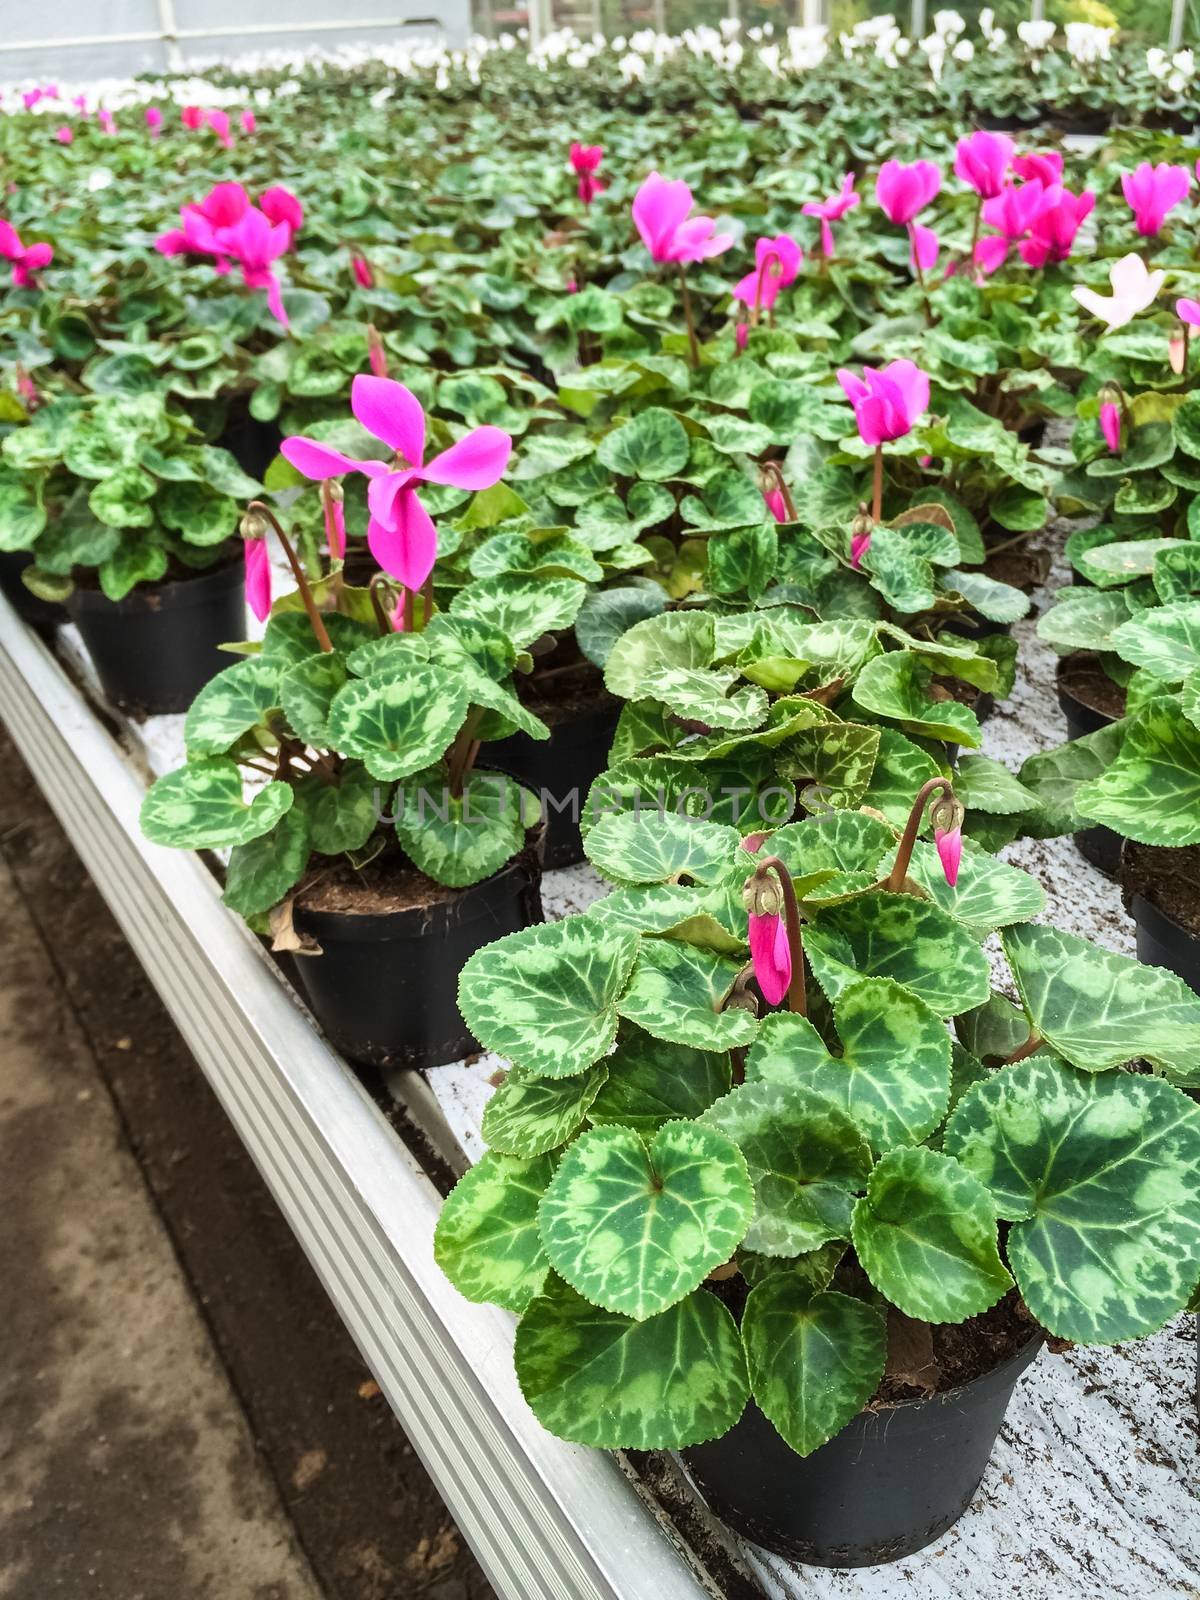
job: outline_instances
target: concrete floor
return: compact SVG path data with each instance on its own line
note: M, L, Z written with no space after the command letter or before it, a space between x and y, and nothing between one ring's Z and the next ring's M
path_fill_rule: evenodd
M321 1593L218 1359L73 1013L5 864L0 864L0 1598L14 1600L320 1600Z

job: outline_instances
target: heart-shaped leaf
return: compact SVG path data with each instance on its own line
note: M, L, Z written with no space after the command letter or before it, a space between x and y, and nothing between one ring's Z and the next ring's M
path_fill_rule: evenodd
M649 408L607 434L596 450L602 464L618 475L658 482L676 476L687 463L689 452L688 436L677 416L662 408Z
M605 667L605 683L610 692L628 700L644 698L643 683L648 674L665 668L706 669L713 659L715 648L713 620L707 612L685 611L662 614L634 624L624 633L611 650Z
M497 940L474 954L464 966L459 985L459 1005L468 1026L485 1048L500 1053L533 1077L562 1078L581 1073L609 1052L617 1035L617 1002L624 991L640 947L636 935L599 928L594 919L574 915L554 924L532 926Z
M491 1150L528 1159L549 1152L565 1143L583 1125L609 1073L603 1061L582 1074L563 1079L536 1078L517 1070L510 1072L488 1102L483 1114L482 1135Z
M1098 1072L1142 1058L1171 1075L1195 1074L1200 1054L1200 999L1179 978L1161 967L1144 965L1055 928L1029 924L1006 929L1000 937L1032 1028L1071 1064L1086 1071Z
M1118 628L1113 635L1113 647L1124 659L1149 672L1166 684L1178 684L1195 672L1200 671L1200 602L1183 601L1145 610Z
M698 1050L656 1039L638 1029L629 1028L606 1061L607 1079L590 1107L589 1118L595 1124L620 1124L648 1137L669 1120L696 1118L731 1087L731 1068L728 1053Z
M990 814L1022 813L1037 805L1036 796L1026 789L1003 763L990 757L976 754L963 754L958 762L954 782L955 794L969 812L980 811Z
M288 668L279 680L280 703L289 724L299 738L312 747L320 749L330 744L329 713L333 697L348 681L348 671L343 657L337 651L314 654Z
M434 1234L434 1258L456 1288L470 1301L494 1303L519 1313L543 1290L548 1266L537 1225L539 1205L554 1172L554 1157L542 1153L527 1160L514 1156L488 1153L458 1181L443 1206Z
M685 877L703 883L714 883L737 862L742 840L735 829L694 818L647 810L604 817L589 832L585 848L588 859L614 883L630 886L676 882ZM754 864L747 859L747 873Z
M467 887L495 874L524 847L526 840L526 815L536 816L537 803L519 784L504 774L475 770L463 785L461 795L453 795L445 766L434 767L397 787L394 804L396 833L406 853L418 868L439 883L452 887Z
M907 731L976 748L980 742L979 724L973 711L951 699L935 700L928 691L932 673L907 653L893 652L876 658L865 665L852 691L853 700L867 711L899 721Z
M767 717L768 701L766 693L756 686L747 685L733 693L728 693L740 676L736 669L709 670L666 667L648 671L642 681L640 695L661 701L672 714L688 724L698 724L708 730L746 731L758 728Z
M1066 591L1069 598L1060 595L1058 602L1038 620L1037 637L1061 650L1087 649L1105 651L1114 649L1113 637L1117 629L1130 619L1130 604L1124 591L1105 593L1094 590Z
M741 1326L751 1388L756 1403L793 1450L806 1457L846 1426L869 1400L883 1376L887 1352L887 1328L885 1312L845 1293L818 1290L799 1272L773 1272L753 1289L747 1300Z
M241 773L234 761L214 756L194 761L158 779L149 790L141 808L142 833L153 843L187 849L218 849L239 845L268 832L293 805L293 789L284 782L270 782L246 804Z
M642 1321L665 1310L698 1288L710 1271L729 1260L745 1234L753 1213L754 1197L745 1162L732 1140L698 1122L668 1122L646 1142L632 1130L617 1126L592 1127L567 1148L539 1209L539 1227L548 1258L559 1275L592 1303Z
M832 1000L858 977L889 977L915 995L943 1018L982 1003L989 993L989 970L986 957L967 930L955 919L931 903L906 894L879 893L862 896L822 910L805 928L805 945L815 978Z
M710 1107L700 1120L733 1140L745 1158L754 1192L754 1213L744 1240L746 1249L766 1255L792 1256L817 1248L828 1240L848 1237L854 1195L864 1188L871 1166L870 1148L852 1121L829 1101L791 1083L786 1086L774 1081L747 1081Z
M230 855L222 901L234 912L247 919L262 915L279 903L301 878L310 857L310 833L308 819L303 806L294 804L271 830L233 848Z
M950 1083L951 1045L944 1024L921 1000L889 979L866 978L847 984L834 1003L834 1020L842 1048L840 1055L831 1055L820 1035L806 1018L778 1012L764 1018L746 1060L746 1078L815 1093L839 1108L879 1151L919 1142L935 1129L946 1113Z
M874 1168L864 1197L856 1203L851 1235L858 1258L875 1288L907 1315L926 1322L959 1322L987 1310L1012 1287L1012 1279L999 1257L996 1209L989 1191L978 1178L951 1157L920 1146L889 1151Z
M748 1396L745 1360L737 1327L727 1308L712 1294L701 1290L657 1316L640 1322L593 1306L565 1284L551 1276L545 1294L531 1304L517 1330L514 1355L518 1380L526 1400L541 1424L558 1437L599 1449L679 1449L721 1436L740 1418Z
M465 688L430 666L416 661L403 677L377 677L351 680L335 695L329 708L328 729L331 742L339 751L361 759L374 777L385 780L409 778L437 764L463 723L470 702Z
M962 853L955 887L949 886L935 846L917 840L913 850L908 876L925 890L930 899L962 923L976 939L983 939L995 929L1036 917L1045 907L1046 895L1039 882L1030 874L996 860L984 850L968 846ZM894 851L879 862L880 877L890 868Z
M755 1019L744 1009L720 1010L739 973L741 964L673 940L643 937L632 979L618 1003L619 1014L657 1038L702 1049L721 1051L747 1044L755 1033Z
M869 783L859 802L863 806L880 811L895 828L902 829L907 821L915 796L926 781L942 770L924 750L897 730L885 727L879 729L879 743Z
M1056 1336L1081 1343L1112 1343L1155 1331L1185 1305L1200 1273L1200 1109L1178 1090L1154 1077L1119 1072L1090 1076L1041 1055L1006 1067L967 1091L946 1127L946 1149L990 1189L1000 1215L1012 1221L1006 1248L1023 1297L1037 1320Z
M585 584L570 577L536 577L507 573L494 577L476 580L456 594L451 604L451 616L486 623L506 634L518 650L525 650L540 637L571 627L589 590Z
M280 704L280 670L277 661L252 657L223 670L203 686L192 703L185 720L184 737L189 753L214 755L223 754L245 733L264 721L268 712Z
M790 824L769 835L762 852L778 856L793 877L798 898L814 905L833 903L871 887L879 878L878 862L882 851L895 851L896 841L891 829L877 819L858 812L828 812L802 823Z
M1166 847L1183 847L1200 842L1200 729L1185 713L1179 697L1164 696L1151 700L1138 714L1126 719L1124 736L1116 759L1093 779L1079 785L1075 795L1075 808L1086 821L1101 823L1139 842Z

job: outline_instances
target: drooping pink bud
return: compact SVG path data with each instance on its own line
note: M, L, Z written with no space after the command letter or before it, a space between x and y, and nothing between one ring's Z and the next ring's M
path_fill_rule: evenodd
M216 135L224 148L232 148L233 142L230 132L229 116L225 111L218 109L211 109L205 113L205 119Z
M375 285L375 278L370 264L362 256L354 256L351 263L353 275L358 286L365 289L372 289Z
M787 510L782 491L778 488L763 491L764 500L772 515L777 523L785 523L788 519Z
M962 851L961 825L956 825L952 828L948 829L939 826L935 828L935 844L948 885L952 888L956 886Z
M197 106L185 106L181 111L181 121L184 127L194 131L202 127L205 121L205 115L203 109Z
M1119 452L1121 439L1121 415L1119 405L1111 398L1101 401L1099 417L1101 430L1111 453Z
M577 279L573 276L567 279L565 286L566 292L570 294L576 294L578 291Z
M871 543L873 530L869 529L865 531L851 534L850 564L856 569L861 569L861 562L864 555L869 551Z
M268 617L271 607L271 580L269 559L265 537L244 536L245 592L247 602L254 615L261 622Z
M159 137L163 118L161 110L156 106L147 106L144 113L145 121L151 137L155 138Z
M1185 371L1187 347L1187 341L1184 335L1178 334L1172 334L1169 339L1168 346L1168 358L1171 371L1177 375L1181 375Z
M257 126L256 117L253 111L247 109L242 111L240 118L241 125L244 132L248 135L253 135L256 131Z
M64 145L69 145L73 142L74 136L73 130L68 125L63 125L58 128L56 132L56 137L58 141Z
M751 912L749 916L749 943L755 975L765 1000L772 1006L778 1005L786 994L791 981L792 967L791 954L785 922L781 914L759 915Z
M735 327L735 343L739 352L744 352L748 341L749 327L748 323L744 322L740 322Z

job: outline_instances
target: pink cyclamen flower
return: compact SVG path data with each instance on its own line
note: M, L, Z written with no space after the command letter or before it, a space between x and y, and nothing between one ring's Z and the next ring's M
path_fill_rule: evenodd
M506 468L512 448L511 436L491 424L476 428L426 464L424 460L426 418L417 397L397 381L360 374L353 379L351 409L361 425L397 453L393 464L350 458L330 446L297 436L283 440L282 455L306 477L320 481L349 472L360 472L371 480L368 491L369 512L368 545L380 567L410 589L420 589L432 570L437 552L436 528L415 492L420 483L442 484L476 492L498 483Z
M940 169L933 163L922 159L908 165L893 159L882 164L876 183L876 197L878 204L890 221L904 227L939 194L941 183Z
M956 886L962 851L962 835L960 825L948 830L941 827L935 827L935 843L947 883L952 888Z
M289 240L298 233L303 224L304 212L301 203L292 192L281 186L276 186L265 191L260 200L260 207L263 213L272 224L283 224L289 229Z
M803 253L796 241L784 233L775 238L758 238L755 251L756 268L740 280L733 290L733 297L751 307L756 305L769 310L774 304L780 291L794 282L803 260Z
M228 114L224 111L219 109L210 109L205 114L205 120L210 128L214 131L223 147L232 149L233 141L230 131L230 122Z
M569 294L576 294L578 291L578 284L576 278L573 276L566 280L565 287L565 291Z
M751 911L749 915L749 944L755 975L767 1003L772 1006L779 1005L787 992L791 981L792 969L791 951L784 919L781 914L761 915Z
M1153 236L1161 230L1168 212L1186 197L1190 183L1190 175L1185 167L1162 163L1155 166L1143 161L1133 173L1122 176L1122 192L1134 215L1136 230L1140 236Z
M98 121L106 134L110 134L114 133L116 128L115 119L111 111L105 108L100 108L97 113Z
M1012 246L1030 232L1042 212L1057 205L1061 192L1056 188L1047 191L1040 180L1034 179L1021 184L1006 184L996 196L984 201L982 208L982 220L997 233L978 240L974 259L980 270L990 275L1005 261Z
M272 264L290 248L292 234L285 223L272 224L261 210L250 207L234 225L219 229L216 236L219 247L239 262L245 287L266 290L269 308L284 327L288 327L288 317L282 302L282 289Z
M586 146L574 141L570 148L570 159L571 165L578 177L578 197L584 205L590 205L597 195L603 191L605 184L595 175L603 158L602 146Z
M1185 298L1181 298L1176 301L1175 310L1180 319L1191 326L1200 326L1200 301Z
M52 247L46 243L38 243L25 248L15 228L6 221L0 219L0 255L12 263L11 281L15 288L33 287L33 274L50 263L54 253Z
M1013 172L1022 179L1040 181L1046 189L1061 183L1063 175L1063 157L1061 152L1051 151L1014 155L1011 163Z
M1121 419L1120 408L1114 401L1106 400L1101 403L1099 414L1100 426L1107 445L1110 452L1115 453L1120 450L1121 428Z
M1004 134L980 130L960 140L957 146L954 168L957 177L971 186L982 199L991 199L1000 193L1015 150L1014 141Z
M633 219L643 242L655 262L689 263L722 254L733 244L733 234L717 234L715 219L705 216L689 217L693 202L691 190L683 180L667 180L654 171L643 182L634 199L632 207Z
M59 142L65 145L69 145L73 142L74 136L73 130L68 125L63 125L58 128L56 132L56 137Z
M370 264L362 256L353 256L351 262L352 272L356 283L360 288L369 289L375 287L375 278Z
M763 498L774 519L778 523L785 523L788 519L787 510L782 491L777 488L763 491Z
M250 135L255 134L257 127L256 117L253 111L246 109L241 112L240 119L241 126L245 134Z
M744 352L747 344L749 332L749 325L745 322L741 322L735 325L735 343L736 347L739 352Z
M202 127L205 121L205 114L202 108L195 106L185 106L181 111L181 123L190 130L196 130Z
M914 269L922 272L930 270L935 266L940 248L937 233L931 228L915 222L909 225L910 237L910 262Z
M802 207L802 215L819 218L821 222L821 253L827 258L834 256L834 237L830 224L834 221L839 221L860 203L861 197L854 189L855 173L849 172L844 177L840 192L821 201L805 203Z
M271 579L269 557L265 538L244 538L245 596L252 612L259 621L264 621L271 612Z
M850 559L852 567L860 570L863 556L870 550L873 529L867 529L860 533L852 533L851 540Z
M155 106L149 106L145 108L144 117L151 138L159 137L163 118L161 110Z
M907 435L918 417L929 407L930 378L910 360L896 360L880 371L865 366L862 379L847 369L838 369L838 380L852 405L860 436L867 445L877 446Z
M1094 208L1096 196L1092 191L1085 191L1077 197L1064 187L1059 191L1056 203L1045 205L1033 223L1029 237L1020 244L1020 256L1027 266L1034 268L1065 261L1069 258L1078 230Z

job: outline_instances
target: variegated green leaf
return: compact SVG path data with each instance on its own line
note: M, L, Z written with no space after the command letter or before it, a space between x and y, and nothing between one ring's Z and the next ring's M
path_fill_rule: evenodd
M892 652L867 662L854 686L852 696L857 704L876 715L897 720L906 731L976 748L980 742L979 724L973 711L953 700L934 700L928 692L932 674L911 656L901 652Z
M588 914L609 926L639 933L659 934L726 955L745 955L749 929L738 886L736 909L730 904L735 897L729 886L712 888L667 884L618 889L593 905Z
M243 794L242 774L234 761L218 757L207 757L190 763L156 780L142 804L140 821L143 833L152 843L190 849L217 849L239 845L268 832L293 804L293 791L287 783L272 782L256 793L248 805Z
M779 747L776 764L777 775L797 782L824 806L847 808L860 805L874 774L882 729L858 724L823 724L794 731Z
M315 637L307 614L301 610L274 611L268 621L261 646L261 659L274 661L280 670L322 650ZM323 621L334 649L348 655L372 640L372 631L362 623L334 611L323 615Z
M871 575L871 583L897 613L910 615L931 609L935 603L936 593L933 569L929 561L905 539L903 530L877 527L861 564ZM943 533L955 561L958 556L957 540L947 530L938 530Z
M767 694L760 688L750 684L730 693L740 676L736 669L707 670L667 667L649 670L644 676L639 693L662 702L671 713L686 723L701 725L700 730L746 731L758 728L765 720L768 708Z
M528 1159L488 1153L460 1179L445 1202L434 1235L434 1259L457 1289L470 1301L494 1303L519 1313L543 1290L548 1263L537 1228L538 1208L554 1170L554 1157L544 1154Z
M645 697L644 682L648 674L669 667L689 670L707 668L713 660L715 648L713 619L707 612L684 611L661 614L636 623L621 635L610 651L605 668L605 682L610 692L630 701Z
M1147 671L1167 685L1178 684L1200 669L1200 601L1185 601L1144 610L1117 629L1113 636L1113 647L1124 659Z
M491 623L477 619L439 613L431 621L421 637L427 642L432 663L453 675L455 681L465 692L470 704L497 712L518 730L537 740L548 739L549 731L544 722L526 709L508 683L517 655L516 646L503 631Z
M607 435L597 447L597 455L602 464L621 476L659 482L676 476L688 461L689 449L688 435L678 417L661 407L652 407L639 413Z
M716 1099L730 1090L731 1068L728 1053L701 1050L656 1039L638 1029L628 1028L607 1062L607 1078L591 1106L589 1117L594 1124L620 1124L648 1137L667 1121L699 1117Z
M866 978L846 984L833 1004L834 1020L843 1051L833 1056L807 1018L777 1012L764 1018L746 1060L746 1078L815 1093L844 1111L878 1151L921 1141L938 1125L946 1113L950 1082L951 1046L944 1024L922 1001L889 979Z
M294 804L269 831L234 847L230 855L222 900L232 911L247 919L266 913L283 899L302 877L310 855L310 830L304 806Z
M679 1449L723 1435L740 1417L748 1396L745 1360L737 1327L727 1308L713 1295L702 1289L657 1316L641 1322L594 1307L553 1276L544 1295L533 1302L518 1327L514 1352L518 1382L539 1423L558 1437L600 1449Z
M1055 928L1038 925L1021 925L1002 932L1003 947L1032 1027L1073 1066L1096 1073L1143 1057L1169 1075L1195 1074L1200 1057L1200 999L1177 977L1163 968L1147 966Z
M573 623L588 592L588 586L576 579L557 577L532 577L515 574L505 574L491 578L477 579L458 592L451 603L451 615L457 619L476 620L493 626L508 636L519 651L526 649L542 636L569 628Z
M1037 799L1009 770L1002 762L988 756L963 754L958 763L954 780L955 794L968 811L1002 815L1025 812L1036 806Z
M632 1130L618 1126L593 1127L567 1147L538 1211L543 1244L555 1272L592 1303L642 1321L663 1311L697 1289L711 1270L729 1260L745 1234L753 1213L754 1197L745 1161L731 1140L699 1122L668 1122L646 1141Z
M323 652L308 657L286 669L280 680L280 703L289 724L299 738L314 748L323 748L331 743L328 722L332 699L348 680L348 672L344 660L337 652Z
M1022 818L1022 830L1031 837L1048 838L1076 831L1087 825L1075 810L1075 797L1081 785L1099 776L1116 760L1126 731L1126 722L1122 720L1048 751L1029 756L1021 767L1020 782L1035 796L1036 806Z
M419 870L437 882L452 887L466 887L498 872L526 843L526 822L536 816L536 801L513 780L502 774L475 770L465 782L460 796L452 795L446 768L438 765L397 786L394 800L396 833L405 851Z
M374 779L360 763L346 763L333 784L316 773L296 784L296 807L303 808L308 820L312 849L330 855L363 848L380 823L381 816L388 810L389 786Z
M1030 874L996 860L985 851L967 844L961 858L955 887L948 884L935 846L919 841L914 846L908 877L923 888L931 900L960 921L975 938L983 939L995 929L1036 917L1045 907L1046 895L1039 882ZM878 873L882 877L894 858L894 851L880 859Z
M411 777L438 763L463 723L470 702L464 689L429 665L415 663L403 677L353 679L333 697L327 723L331 741L339 751L362 760L373 776L384 781Z
M253 656L225 669L212 678L196 695L185 719L184 738L189 752L199 755L219 755L229 750L244 733L264 722L269 711L280 704L280 670L277 662Z
M869 1146L854 1123L830 1101L790 1082L747 1081L711 1106L700 1120L733 1140L745 1158L754 1192L754 1213L744 1240L746 1249L766 1255L792 1256L848 1236L854 1195L863 1189L872 1164Z
M510 1072L485 1106L482 1122L482 1136L491 1150L528 1159L557 1149L581 1128L608 1076L606 1063L600 1062L584 1073L565 1079L537 1078L517 1070Z
M981 571L959 568L942 572L941 580L946 589L960 594L975 611L989 621L1005 624L1018 621L1028 613L1032 601L1020 589L992 578Z
M1200 545L1193 540L1173 542L1173 547L1159 551L1155 558L1153 578L1155 589L1161 601L1168 603L1185 600L1200 594Z
M1037 625L1038 637L1061 651L1080 649L1106 651L1114 649L1113 638L1116 630L1130 619L1131 612L1128 598L1123 590L1107 593L1097 590L1081 588L1060 592L1057 603L1040 618Z
M628 886L670 883L686 878L709 884L723 875L736 860L741 847L740 835L732 828L675 814L648 810L603 817L589 832L585 847L588 859L612 882Z
M580 1073L608 1054L617 1035L617 1002L626 986L640 947L636 935L605 930L588 917L574 915L552 925L535 925L502 938L475 953L464 966L459 985L459 1006L470 1030L485 1048L499 1053L532 1076L558 1078Z
M929 1323L958 1322L987 1310L1012 1287L1012 1279L999 1257L996 1207L986 1186L950 1156L918 1146L890 1151L874 1168L865 1195L855 1207L851 1236L858 1258L875 1288L906 1315Z
M956 1014L983 1002L989 993L988 961L970 933L955 919L935 905L908 894L872 893L822 910L805 928L805 945L815 978L831 1000L858 977L888 977L913 993L941 1017Z
M892 830L877 819L858 812L846 811L819 815L802 823L790 824L769 835L761 853L779 856L795 882L797 897L814 906L832 903L870 888L879 879L878 863L881 851L895 850L896 840Z
M816 1291L800 1272L773 1273L751 1291L745 1307L741 1328L753 1398L791 1448L806 1457L846 1426L869 1400L883 1376L887 1352L887 1325L884 1310L837 1291Z
M630 984L618 1003L619 1014L657 1038L706 1050L722 1051L747 1044L754 1034L756 1021L745 1009L720 1010L740 971L740 964L673 940L643 939Z
M1125 735L1116 759L1095 778L1079 786L1075 794L1075 810L1088 822L1101 823L1138 842L1165 847L1183 847L1200 842L1200 728L1185 714L1179 697L1162 696L1125 721Z
M903 829L910 812L914 798L926 781L942 770L927 753L912 741L894 729L884 727L879 730L879 745L869 784L859 803L881 812L894 827Z
M1006 1250L1023 1297L1036 1318L1055 1336L1081 1343L1109 1343L1153 1332L1184 1307L1200 1273L1200 1107L1159 1078L1120 1072L1092 1076L1039 1055L1004 1068L967 1091L946 1128L946 1148L990 1189L1000 1215L1012 1220Z
M848 1248L848 1240L830 1241L814 1250L793 1257L767 1256L739 1249L737 1260L742 1277L751 1288L755 1287L768 1276L782 1272L796 1272L812 1291L827 1288Z
M894 640L904 649L913 653L936 674L957 677L984 691L990 692L999 688L1000 676L996 661L983 652L976 641L945 632L935 641L914 636L896 624L884 622L875 627L878 635Z
M1179 543L1175 540L1146 538L1114 542L1092 548L1080 561L1080 568L1091 581L1102 589L1127 583L1133 579L1152 575L1159 552L1171 549ZM1161 506L1147 506L1147 510L1163 509ZM1117 510L1122 509L1118 501Z

